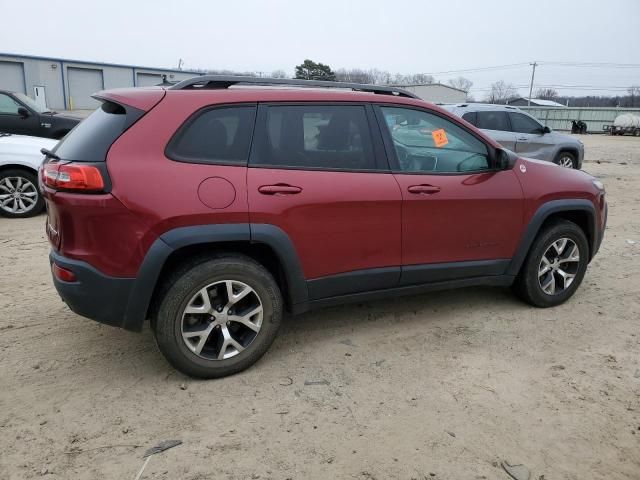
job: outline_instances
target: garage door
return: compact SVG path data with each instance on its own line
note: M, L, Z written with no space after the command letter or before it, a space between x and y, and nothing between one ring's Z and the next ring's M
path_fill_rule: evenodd
M137 76L136 85L139 87L154 86L162 83L162 78L160 74L138 73L137 72Z
M0 61L0 89L16 92L25 93L25 87L23 63Z
M67 71L69 92L69 101L71 109L94 109L101 104L90 96L104 88L102 70L68 67Z

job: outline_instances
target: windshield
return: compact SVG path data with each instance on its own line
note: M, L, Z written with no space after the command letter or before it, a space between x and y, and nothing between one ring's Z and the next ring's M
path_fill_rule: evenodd
M14 94L18 100L25 104L31 109L37 112L38 113L43 113L49 111L48 109L42 107L35 103L36 102L26 95L21 93L14 93Z

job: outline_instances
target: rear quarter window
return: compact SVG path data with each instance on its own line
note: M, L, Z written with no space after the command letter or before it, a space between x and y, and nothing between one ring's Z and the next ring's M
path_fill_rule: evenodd
M224 106L211 108L198 112L183 124L168 144L165 152L168 158L178 161L190 163L229 164L246 165L248 158L253 132L256 106Z
M104 162L110 147L121 134L141 117L145 112L135 108L127 106L126 107L110 101L103 101L102 105L84 120L71 130L54 148L54 153L59 156L62 160L94 162Z
M468 112L463 115L462 114L462 119L463 119L468 122L475 126L477 126L476 112Z

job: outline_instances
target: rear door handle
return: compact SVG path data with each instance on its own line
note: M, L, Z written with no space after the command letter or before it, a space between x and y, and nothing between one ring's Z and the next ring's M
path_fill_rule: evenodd
M268 195L286 195L297 194L303 191L301 187L284 184L276 184L274 185L264 185L259 187L258 190L261 194Z
M408 192L415 194L422 194L429 195L434 194L440 192L440 187L429 185L414 185L408 187Z
M528 137L521 137L517 138L517 141L527 141L529 140Z

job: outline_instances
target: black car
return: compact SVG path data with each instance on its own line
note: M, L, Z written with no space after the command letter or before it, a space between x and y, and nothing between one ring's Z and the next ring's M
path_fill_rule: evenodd
M79 118L65 115L42 108L25 94L0 90L0 132L60 139L82 120Z

